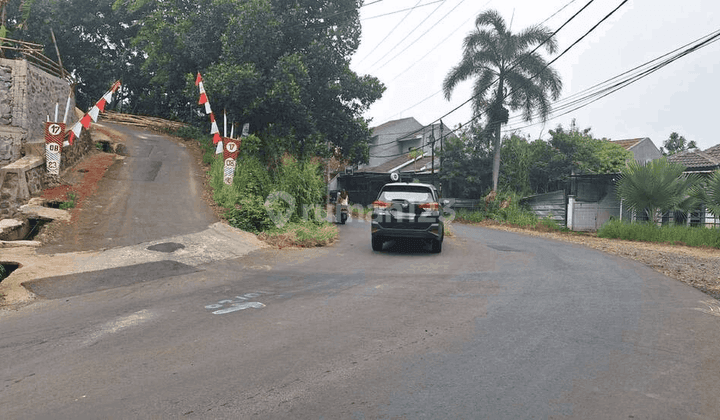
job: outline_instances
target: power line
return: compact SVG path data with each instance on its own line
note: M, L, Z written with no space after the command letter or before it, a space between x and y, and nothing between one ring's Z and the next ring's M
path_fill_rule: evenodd
M389 16L395 14L401 13L405 11L411 11L415 9L420 8L431 5L436 3L446 1L444 0L436 0L434 1L420 5L416 4L415 6L408 8L395 11L382 14L366 18L360 19L364 21L387 16Z
M469 18L460 25L445 38L437 44L418 60L413 60L413 64L412 64L400 73L393 78L392 81L396 80L398 78L408 71L413 67L421 62L430 54L438 48L446 41L466 24L471 20L475 18L472 14ZM481 10L485 8L488 4L492 2L492 0L489 0L477 13ZM419 104L413 105L413 107ZM438 93L442 91L441 89ZM420 102L421 104L424 100ZM572 0L575 1L577 0ZM434 96L436 95L431 95Z
M533 50L519 58L508 70L511 70L518 66L521 62L529 57L533 53L552 38L562 29L590 5L595 0L590 0L590 1L558 28L545 40ZM475 99L475 95L442 116L433 121L431 124L433 124L455 112ZM539 72L529 79L531 80L536 77L550 65L548 64ZM488 84L486 88L490 87L500 79L496 79ZM562 54L552 61L553 62L569 50L567 48ZM597 27L596 24L591 30L584 35L581 39ZM470 121L471 122L481 115L478 115L473 117ZM621 5L628 1L629 0L624 0ZM604 18L601 22L608 18L609 15ZM509 95L505 95L506 98ZM573 45L577 43L576 41Z
M390 31L371 51L373 51L383 44L383 43L402 23L422 1L423 0L418 0L415 7L406 10L410 10L408 12ZM364 58L358 62L358 65L362 63L369 55Z
M574 46L597 28L600 24L606 20L629 0L625 0L609 13L581 37L538 72L528 80L532 80L544 71L550 65L556 61L566 53ZM555 35L561 29L592 3L595 0L590 0L581 10L576 13L551 35L544 43ZM473 100L476 97L474 96L462 104L431 123L432 124L438 121L456 111L463 106ZM472 123L473 121L481 116L484 112L480 112L464 124L465 125ZM512 68L516 66L524 59L529 56L526 54L518 60ZM456 132L460 128L447 132L447 136ZM511 92L503 96L506 98L511 95ZM488 85L489 86L495 83L497 79ZM396 140L400 140L404 137L401 137ZM540 47L538 46L533 52Z
M371 69L393 51L401 44L430 18L438 9L444 5L444 3L441 3L417 25L400 41L374 63L370 66L370 70ZM380 69L385 66L388 62L392 61L397 55L396 55L384 64L379 68L374 71L376 71ZM466 0L462 0L457 6L451 10L454 10ZM409 45L411 46L418 41L417 40ZM409 46L404 49L398 55L406 50ZM431 28L435 26L433 25ZM422 36L418 39L422 38Z
M556 115L549 119L554 119L567 114L590 104L649 75L658 70L691 53L720 40L720 29L682 46L670 52L657 57L618 75L608 79L558 102L553 107L555 111L562 110L568 110L560 114ZM505 133L516 131L539 124L540 123L534 123L519 127L514 127L504 130ZM621 80L620 77L629 75ZM669 55L670 57L660 61Z

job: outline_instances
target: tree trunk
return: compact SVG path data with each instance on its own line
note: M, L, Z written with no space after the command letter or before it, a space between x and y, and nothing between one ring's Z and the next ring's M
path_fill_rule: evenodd
M497 94L493 114L491 117L495 125L494 151L492 181L493 179L493 191L497 192L499 177L501 142L501 127L502 123L500 119L500 108L501 110L504 99L504 81L502 75L499 77Z
M494 149L493 168L492 176L493 186L493 191L497 191L498 184L499 178L500 156L501 144L501 123L497 122L495 129Z

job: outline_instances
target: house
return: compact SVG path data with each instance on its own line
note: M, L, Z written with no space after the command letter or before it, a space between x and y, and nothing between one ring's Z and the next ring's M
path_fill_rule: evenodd
M611 140L611 142L615 143L632 152L635 160L641 164L644 164L653 160L661 158L663 156L661 152L654 144L650 138L647 137L641 138L618 140Z
M668 162L678 163L684 165L686 168L686 172L697 173L710 173L720 168L720 145L716 145L703 151L697 149L693 149L677 153L668 157Z
M617 196L615 184L618 178L618 174L584 174L571 176L565 189L548 193L524 198L523 202L528 204L540 217L550 217L574 231L596 231L612 217L626 219L632 217ZM661 158L662 154L649 137L618 140L611 141L634 153L633 158L641 164L645 164L653 160Z
M386 172L411 160L409 156L411 151L419 150L427 156L431 156L433 147L437 153L442 147L441 138L445 137L447 133L451 133L452 129L441 123L433 124L429 126L422 125L413 117L389 121L371 129L373 135L369 144L369 161L367 165L360 166L358 170L377 172L376 168L387 166L388 162L394 161L398 164L381 172Z

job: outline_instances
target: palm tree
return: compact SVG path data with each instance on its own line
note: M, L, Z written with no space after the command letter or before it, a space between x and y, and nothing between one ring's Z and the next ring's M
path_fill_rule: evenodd
M555 101L559 96L563 86L558 73L547 65L546 60L530 48L536 45L543 46L548 53L554 53L558 48L550 30L541 26L532 26L516 34L511 33L498 11L490 10L482 13L476 19L476 29L465 37L464 50L462 61L450 71L444 80L443 88L446 99L450 99L453 90L457 84L470 78L476 78L473 90L473 99L474 115L479 115L484 112L488 119L488 130L495 130L493 170L493 192L497 189L500 161L501 125L508 121L509 110L523 110L524 120L531 121L535 110L544 121L550 112L550 98ZM498 81L497 87L492 89L493 81Z
M632 159L621 172L621 176L617 182L617 193L629 210L645 211L650 221L657 223L660 215L666 211L675 210L686 210L693 208L697 203L691 195L699 181L697 174L683 174L685 167L680 164L668 162L664 157L643 165Z

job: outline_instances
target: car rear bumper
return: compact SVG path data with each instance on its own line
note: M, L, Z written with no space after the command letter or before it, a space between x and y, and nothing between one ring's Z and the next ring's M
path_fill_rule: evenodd
M429 226L422 228L418 226L417 228L411 227L392 227L384 226L374 220L371 224L371 234L373 238L385 238L389 239L396 238L411 238L428 239L441 240L443 237L443 227L442 223L430 223Z

